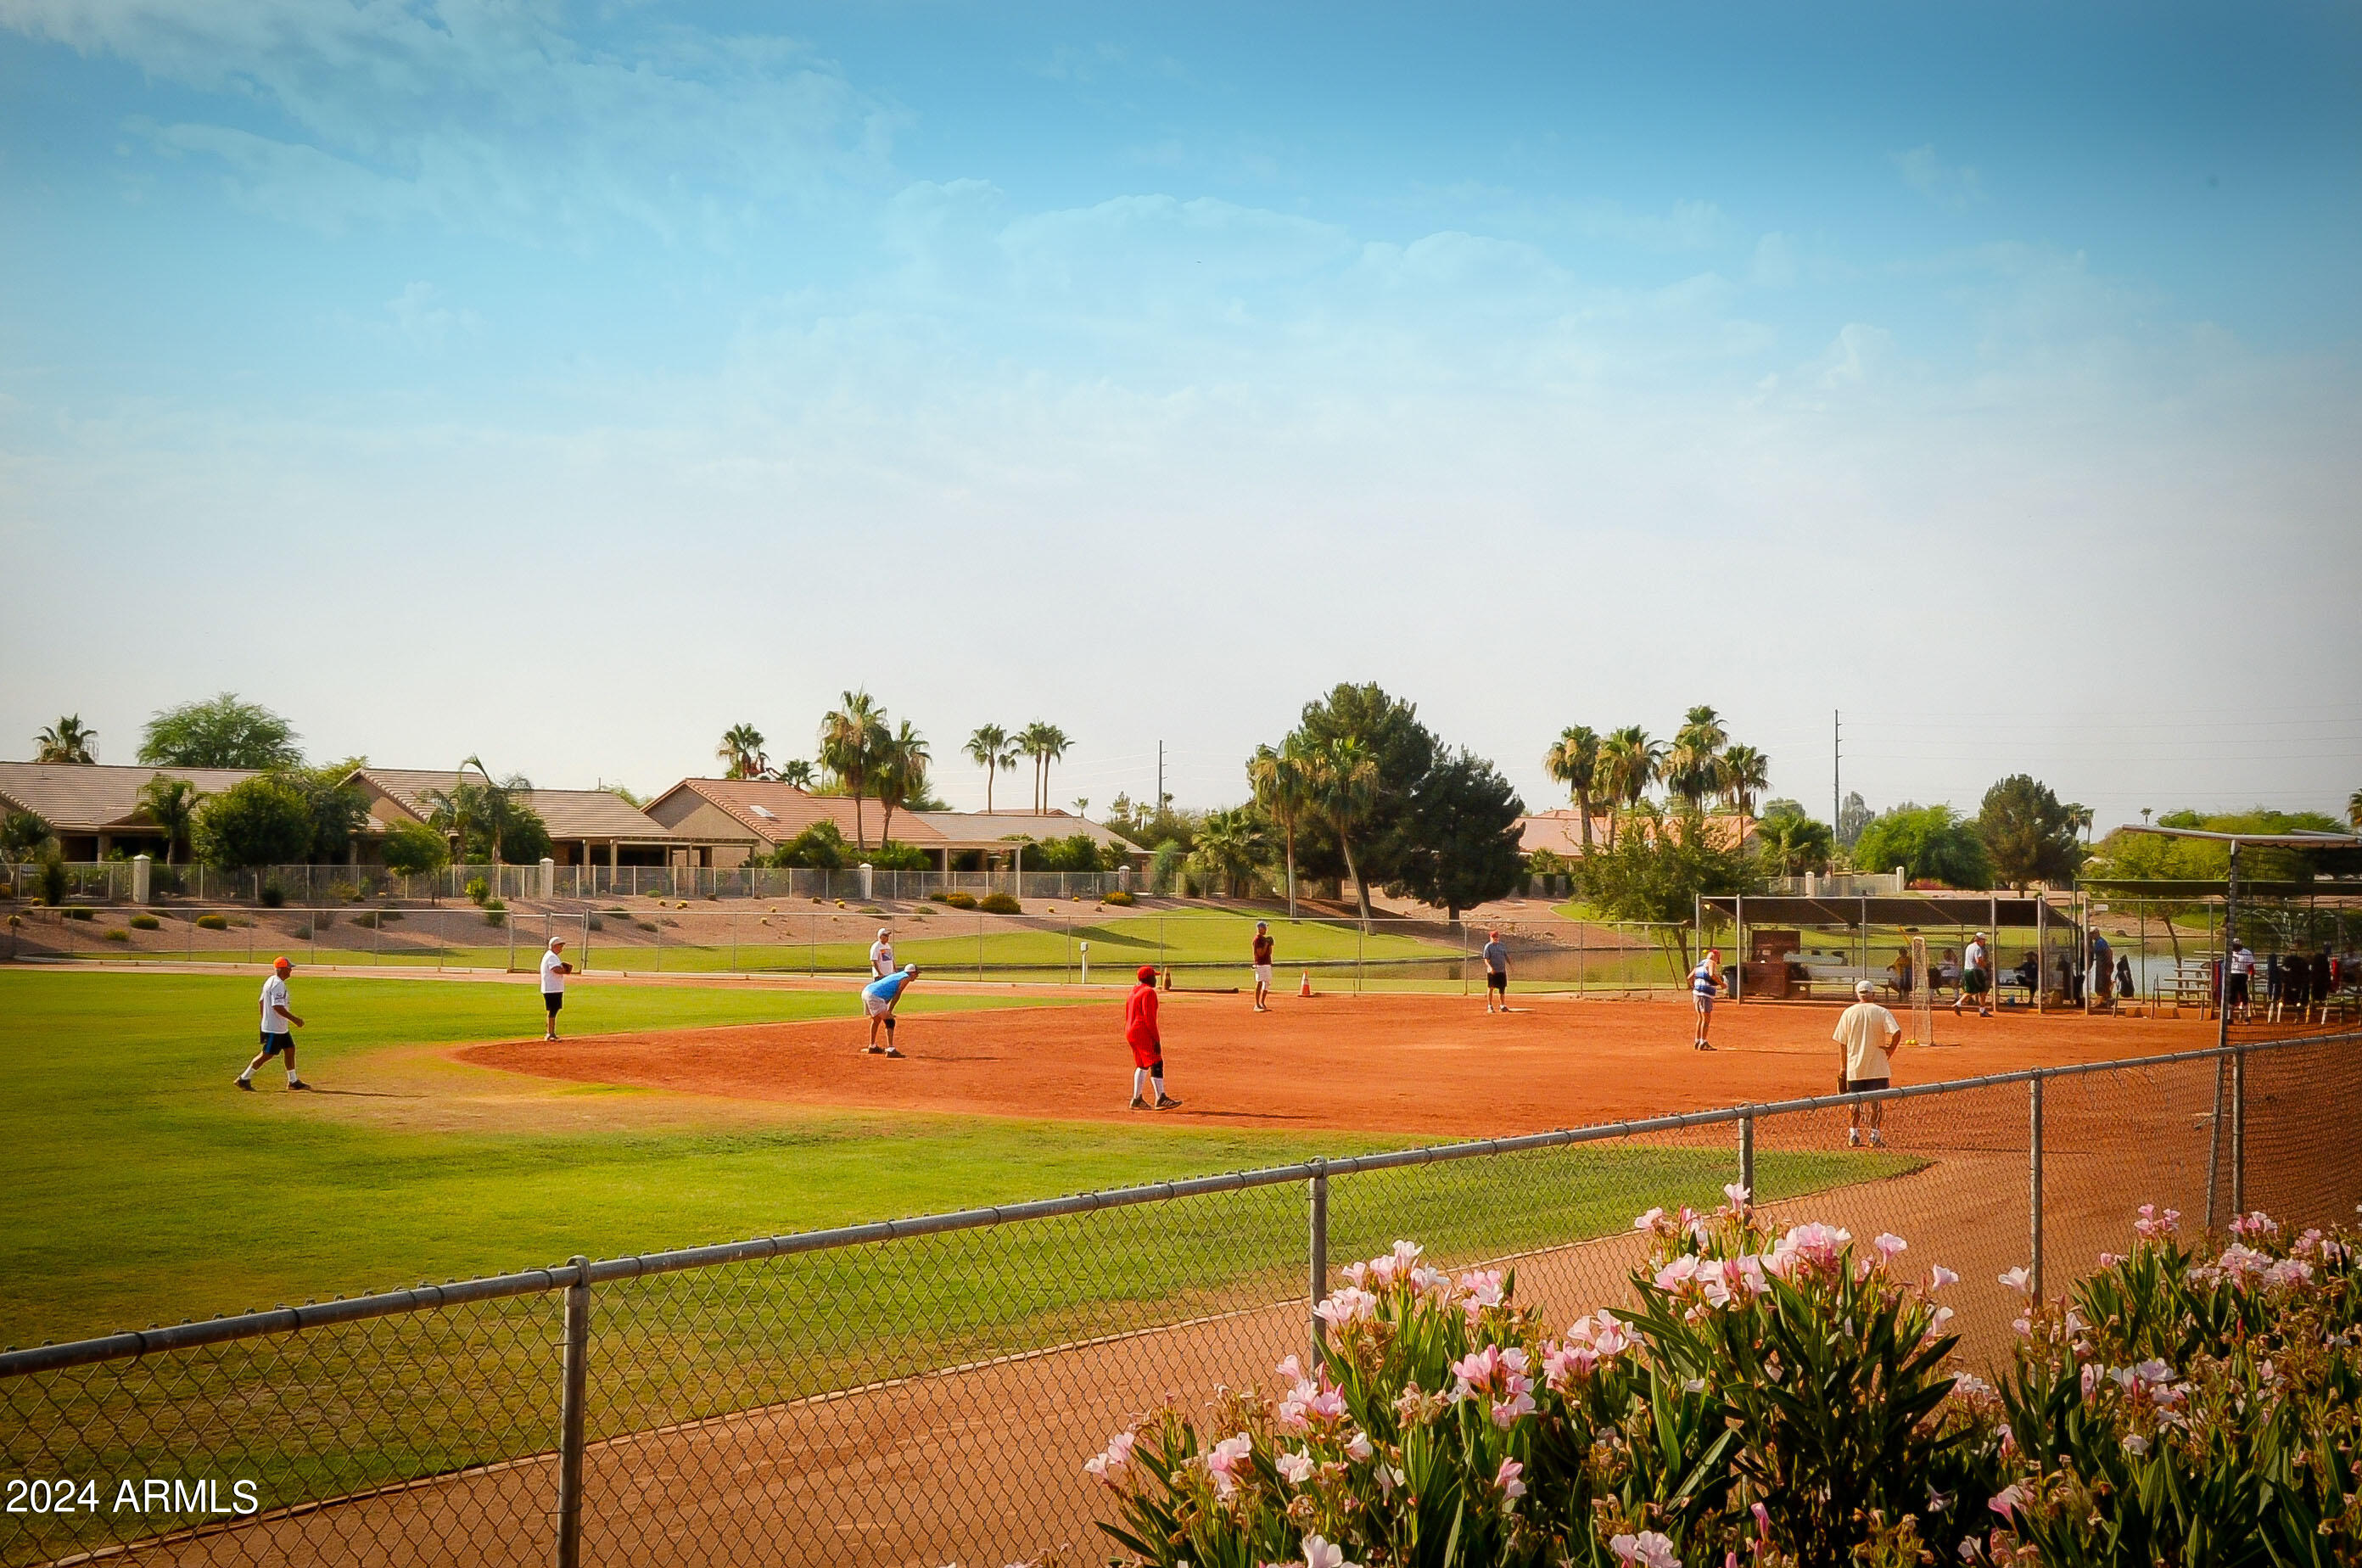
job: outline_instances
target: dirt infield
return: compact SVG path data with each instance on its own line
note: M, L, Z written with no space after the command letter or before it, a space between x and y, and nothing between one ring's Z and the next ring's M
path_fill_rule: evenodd
M1186 1104L1162 1119L1189 1123L1459 1137L1485 1136L1832 1092L1838 1055L1829 1040L1836 1007L1723 1006L1713 1020L1714 1054L1690 1050L1693 1013L1685 1003L1522 998L1510 1013L1487 1015L1480 999L1420 996L1278 996L1270 1014L1253 1013L1244 996L1177 993L1164 997L1163 1029L1171 1091ZM803 1106L1085 1120L1126 1119L1131 1068L1118 1002L909 1018L900 1028L901 1061L859 1054L866 1032L849 999L846 1020L453 1047L453 1055L474 1064L549 1077ZM1907 1085L2025 1068L2208 1048L2213 1025L2197 1021L2014 1013L1959 1019L1939 1011L1936 1044L1897 1053L1894 1081Z

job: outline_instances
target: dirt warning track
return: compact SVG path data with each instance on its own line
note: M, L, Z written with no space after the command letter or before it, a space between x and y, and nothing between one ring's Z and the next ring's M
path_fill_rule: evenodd
M1829 1038L1837 1008L1768 1004L1718 1009L1712 1025L1713 1053L1691 1050L1693 1014L1686 1001L1605 1001L1553 997L1522 999L1509 1014L1486 1014L1480 999L1426 996L1278 996L1268 1014L1254 1014L1243 996L1171 993L1162 999L1169 1090L1186 1103L1157 1120L1206 1125L1483 1137L1834 1091L1838 1055ZM539 1077L800 1106L1111 1121L1133 1117L1119 1002L905 1016L899 1060L860 1054L867 1032L849 995L844 1020L611 1035L561 1042L520 1041L456 1047L467 1062ZM1894 1081L1911 1085L2025 1068L2206 1048L2213 1043L2213 1025L2197 1021L2013 1013L1957 1017L1939 1011L1936 1043L1896 1054Z

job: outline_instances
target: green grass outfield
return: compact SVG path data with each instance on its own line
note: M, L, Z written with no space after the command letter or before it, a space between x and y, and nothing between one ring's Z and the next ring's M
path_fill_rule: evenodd
M230 1086L253 1047L253 977L0 969L0 1138L6 1139L11 1223L0 1229L0 1342L21 1345L411 1283L1031 1198L1410 1143L1339 1133L1236 1135L1144 1125L808 1112L520 1077L451 1060L434 1045L531 1033L539 1017L529 988L478 981L296 977L304 1072L324 1092L292 1096L266 1069L253 1096ZM1041 1346L1279 1300L1302 1288L1306 1194L1294 1185L603 1286L594 1312L594 1436L633 1430ZM536 1297L0 1384L0 1467L13 1474L116 1474L232 1454L273 1507L548 1449L557 1301ZM1342 1260L1415 1236L1445 1263L1619 1233L1642 1207L1716 1201L1733 1164L1727 1147L1592 1146L1347 1178L1331 1184L1332 1255ZM590 988L569 998L566 1021L575 1033L850 1015L844 994L687 986ZM1794 1196L1914 1168L1893 1154L1764 1152L1757 1170L1764 1198ZM913 1010L1040 1004L920 994ZM36 1543L42 1557L92 1540L93 1519Z

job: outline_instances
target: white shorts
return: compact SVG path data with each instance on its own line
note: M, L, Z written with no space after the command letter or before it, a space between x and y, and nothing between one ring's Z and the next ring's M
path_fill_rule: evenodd
M872 996L864 993L864 1015L873 1019L885 1016L891 1012L897 999Z
M1268 964L1253 965L1254 981L1257 985L1268 989L1273 982L1273 966Z
M1710 994L1699 992L1693 992L1694 1010L1702 1014L1710 1015L1715 1004L1716 998Z

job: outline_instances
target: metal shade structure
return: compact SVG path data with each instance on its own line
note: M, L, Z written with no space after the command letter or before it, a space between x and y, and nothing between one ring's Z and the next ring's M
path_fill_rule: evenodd
M2305 830L2285 833L2240 833L2143 824L2126 824L2126 832L2224 844L2229 847L2227 873L2223 889L2225 900L2224 956L2213 987L2218 1026L2217 1050L2227 1050L2229 1021L2228 993L2235 936L2241 850L2250 847L2345 850L2362 849L2362 834ZM2229 1058L2228 1103L2231 1109L2230 1209L2235 1215L2244 1209L2245 1051ZM2218 1068L2213 1131L2216 1152L2211 1156L2206 1225L2213 1227L2218 1205L2213 1172L2218 1164L2226 1094L2222 1072Z

